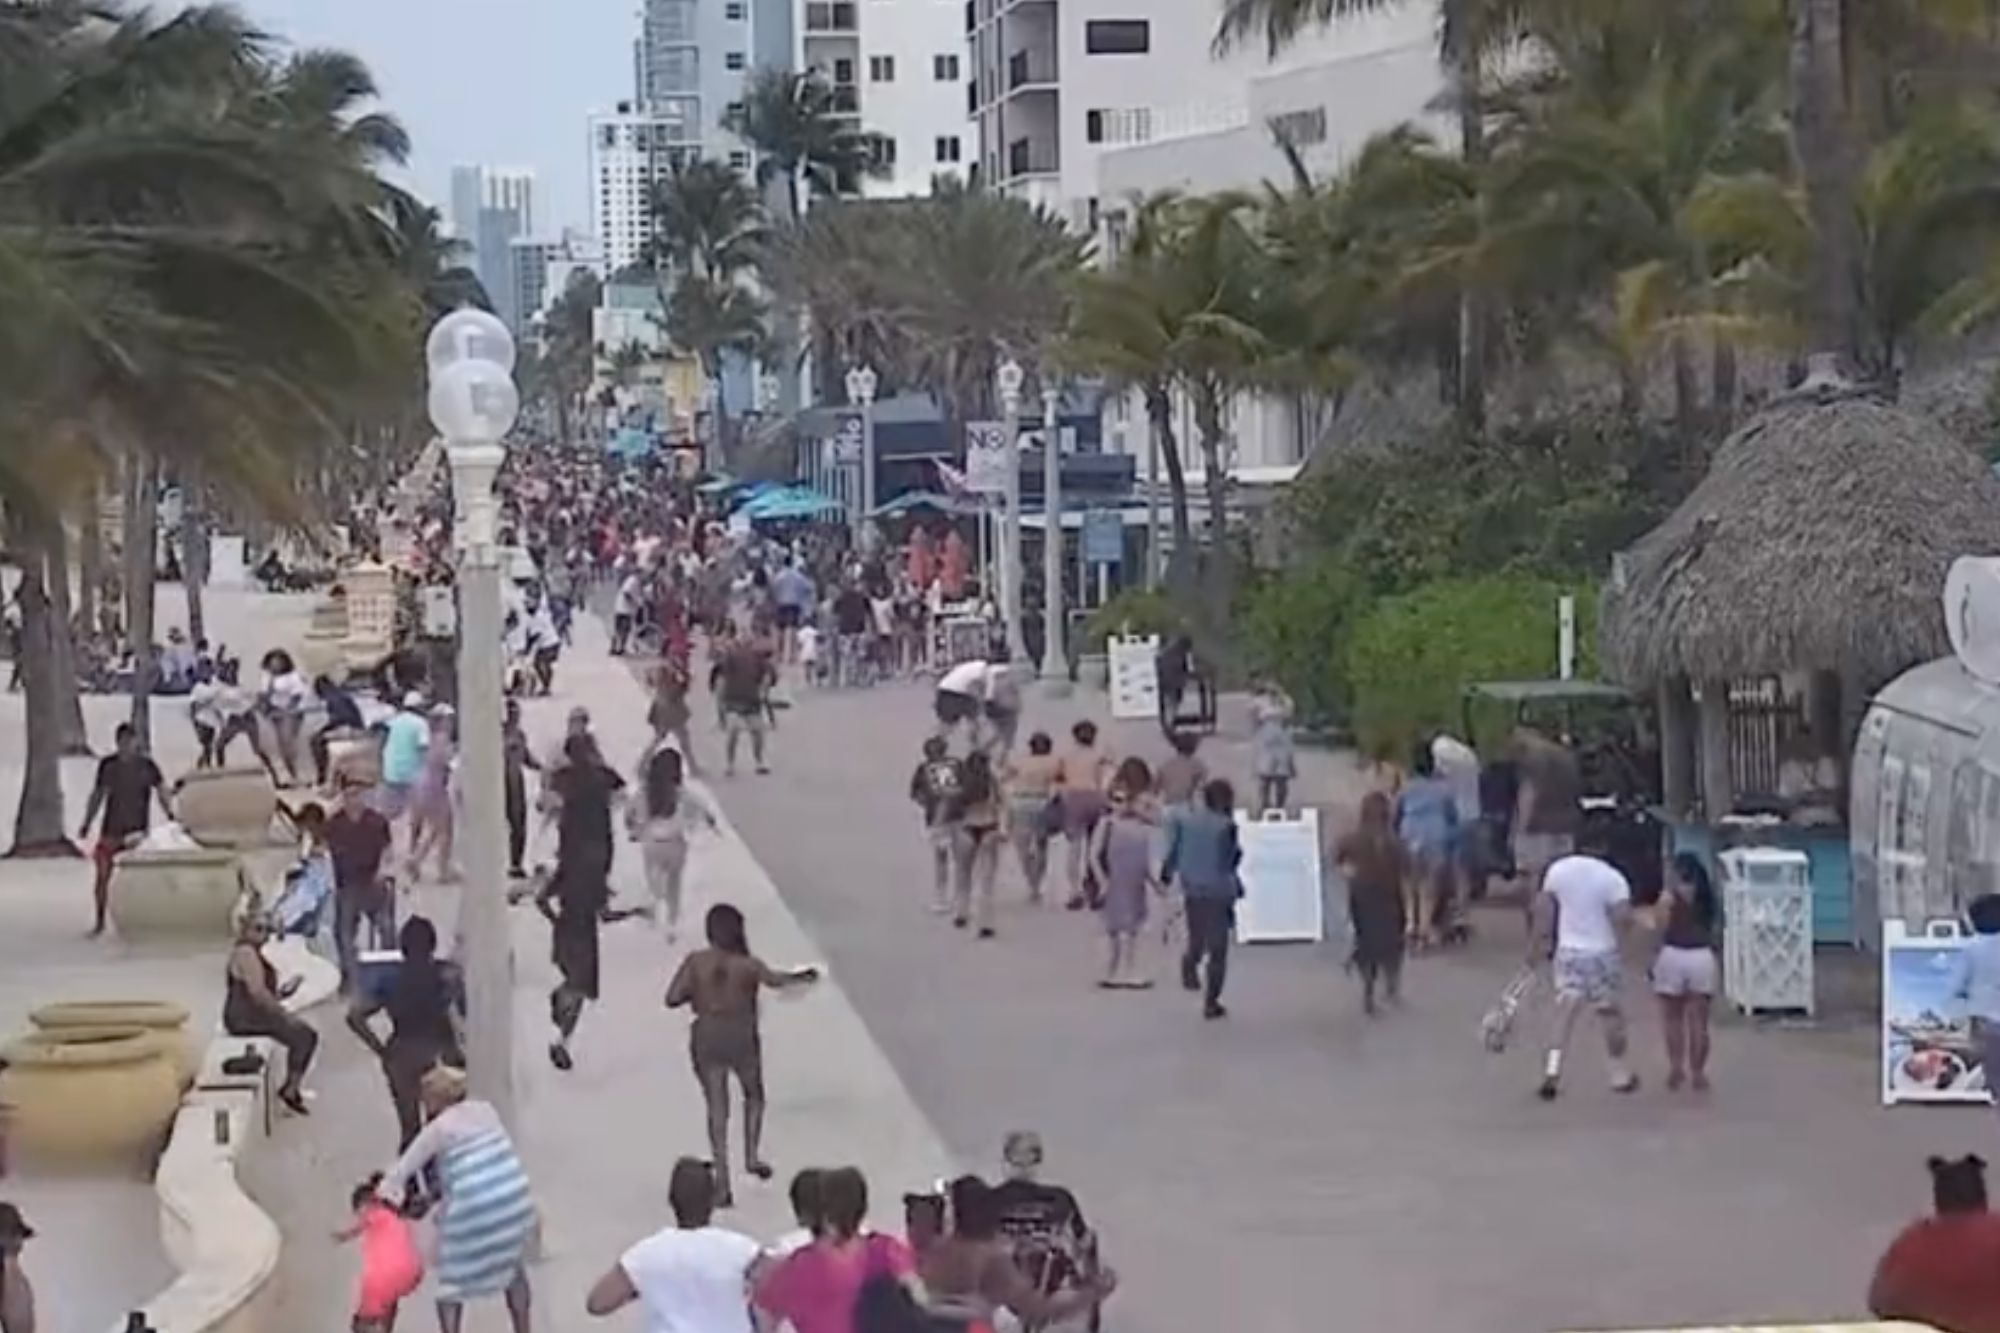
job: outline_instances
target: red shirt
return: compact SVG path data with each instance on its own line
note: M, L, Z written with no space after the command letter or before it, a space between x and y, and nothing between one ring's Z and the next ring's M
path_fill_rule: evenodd
M1880 1318L1921 1322L1947 1333L2000 1333L2000 1215L1982 1211L1928 1217L1912 1224L1900 1234L1880 1260L1869 1295L1872 1311Z

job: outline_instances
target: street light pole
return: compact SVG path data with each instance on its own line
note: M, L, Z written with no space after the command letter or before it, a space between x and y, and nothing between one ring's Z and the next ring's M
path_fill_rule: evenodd
M844 381L850 405L859 410L861 428L860 493L860 516L856 525L857 542L871 520L878 503L877 475L872 407L878 385L878 376L871 366L863 365L849 369Z
M1021 392L1025 375L1020 365L1009 357L996 370L996 384L1003 412L1007 463L1005 481L1006 527L1002 542L1001 577L1002 604L1009 660L1017 680L1028 667L1022 615L1022 541L1020 467L1018 440Z
M1147 458L1147 571L1146 584L1149 591L1157 590L1162 580L1162 566L1160 547L1160 509L1159 494L1160 446L1156 423L1149 422ZM1122 424L1116 428L1120 438L1121 452L1124 429Z
M1041 678L1044 693L1050 697L1064 697L1071 691L1064 642L1064 603L1063 538L1058 409L1059 391L1052 385L1045 385L1043 392L1044 478L1044 649Z
M468 995L467 1064L475 1095L491 1103L511 1127L514 1123L512 1056L513 966L505 897L502 676L499 652L502 635L501 560L496 479L505 456L501 443L519 413L519 396L511 376L515 351L505 326L485 312L462 310L447 316L434 328L426 351L431 371L429 405L432 421L446 442L457 515L459 618L458 688L461 761L459 780L465 827L458 844L466 878L460 899L456 955L464 971Z

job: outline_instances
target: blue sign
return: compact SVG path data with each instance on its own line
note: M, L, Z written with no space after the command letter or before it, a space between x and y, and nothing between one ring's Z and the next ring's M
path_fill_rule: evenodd
M1105 509L1090 509L1083 517L1081 536L1083 558L1087 563L1116 566L1122 563L1124 548L1124 529L1122 516L1118 511Z

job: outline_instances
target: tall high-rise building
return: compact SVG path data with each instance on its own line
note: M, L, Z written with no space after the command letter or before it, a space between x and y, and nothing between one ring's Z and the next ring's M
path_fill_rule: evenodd
M691 139L706 156L747 163L744 147L724 127L731 109L743 99L751 72L761 67L793 67L791 8L795 0L723 0L715 4L694 0L645 0L635 52L636 109L690 128Z
M668 175L675 160L686 161L701 155L699 130L694 111L683 102L671 99L648 110L622 102L615 111L591 116L589 132L592 231L602 246L608 271L613 274L641 260L653 231L651 204L654 186Z
M455 235L471 247L470 262L500 317L517 331L531 312L518 309L515 299L516 280L511 246L516 239L533 234L535 223L535 179L531 170L458 165L451 174L451 223Z
M836 108L852 116L855 127L875 137L880 172L863 183L867 195L895 197L926 194L934 177L963 175L976 151L965 88L967 82L965 33L959 6L931 0L800 0L801 67L816 72L832 86Z

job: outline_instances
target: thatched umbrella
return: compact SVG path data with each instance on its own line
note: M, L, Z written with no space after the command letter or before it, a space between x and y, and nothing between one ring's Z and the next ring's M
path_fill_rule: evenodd
M1729 681L1799 672L1837 674L1851 703L1909 666L1950 652L1940 598L1948 566L1959 555L2000 553L2000 483L1987 465L1938 424L1846 386L1818 379L1757 415L1719 447L1707 476L1671 515L1616 560L1599 624L1601 658L1612 677L1636 690L1711 682L1718 718L1727 723L1720 696ZM1703 773L1727 775L1726 738L1704 709L1704 750L1722 741L1723 755L1708 754Z

